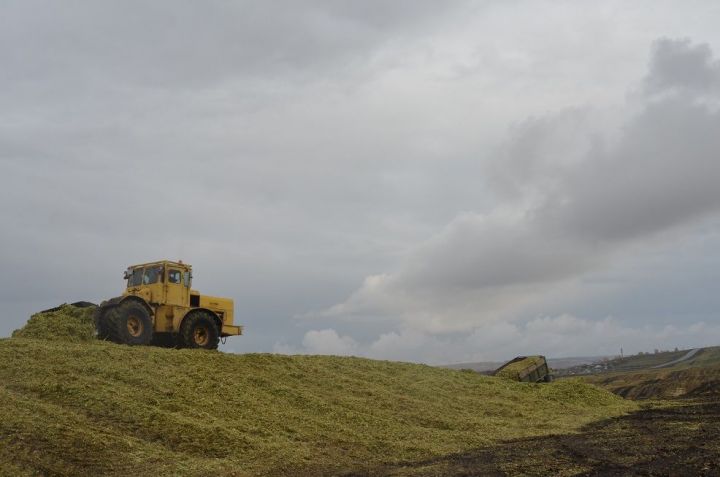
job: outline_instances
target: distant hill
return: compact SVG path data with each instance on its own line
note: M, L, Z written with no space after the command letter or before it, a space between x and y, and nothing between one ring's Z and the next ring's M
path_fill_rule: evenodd
M692 349L646 353L608 359L603 359L587 364L583 364L562 369L558 376L570 376L607 373L612 372L627 372L666 367L682 364L688 366L693 366L708 361L709 357L714 355L713 347Z
M577 366L586 365L602 360L605 357L599 357L579 357L557 358L548 358L547 360L550 367L555 370L569 368ZM503 365L506 361L501 362L476 362L452 364L440 366L449 369L471 369L480 372L493 371Z
M421 460L477 448L507 439L573 432L585 424L633 410L637 405L575 379L547 385L524 384L477 374L414 364L331 356L237 355L199 350L173 350L149 347L131 347L88 339L89 316L66 308L50 315L38 315L12 338L0 340L0 475L130 475L137 476L176 475L335 475L376 465Z
M689 350L668 353L648 354L627 358L618 363L614 363L610 371L591 375L584 378L589 382L602 386L622 396L635 399L716 396L720 397L720 347L700 348L691 354Z
M442 365L438 367L449 369L453 369L457 370L466 369L473 370L479 372L491 371L496 369L501 366L504 362L472 362L468 363L459 363Z

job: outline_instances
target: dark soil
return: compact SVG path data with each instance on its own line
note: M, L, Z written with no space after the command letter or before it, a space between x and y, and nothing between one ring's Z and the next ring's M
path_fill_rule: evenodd
M646 409L618 418L603 421L587 426L578 434L514 440L495 446L425 461L365 470L347 474L349 476L473 476L556 475L606 476L631 475L656 476L720 476L720 396L697 401L685 401L648 405Z

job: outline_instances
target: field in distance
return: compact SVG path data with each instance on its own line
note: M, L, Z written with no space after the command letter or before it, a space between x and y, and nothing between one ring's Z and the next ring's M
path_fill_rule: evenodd
M628 358L626 362L620 362L607 372L590 375L584 378L588 382L601 386L621 396L634 399L720 396L720 347L709 347L693 350L685 350L669 353L661 353Z

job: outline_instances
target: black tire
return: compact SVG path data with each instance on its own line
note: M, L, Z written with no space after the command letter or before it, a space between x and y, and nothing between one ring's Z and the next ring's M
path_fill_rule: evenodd
M182 347L189 348L195 348L213 350L217 349L220 338L220 333L219 328L214 317L207 312L194 312L185 317L180 328L179 339Z
M548 374L543 377L544 382L549 383L553 381L553 375L551 374Z
M109 325L109 317L107 316L108 308L98 308L94 314L94 318L96 333L98 339L105 340L109 339L110 334Z
M150 343L152 346L156 346L166 348L178 348L178 343L177 336L171 333L163 332L161 333L154 333L152 339Z
M105 314L109 333L109 337L114 343L133 345L146 345L150 344L153 333L153 324L148 311L143 305L135 301L125 301L118 306L111 309Z

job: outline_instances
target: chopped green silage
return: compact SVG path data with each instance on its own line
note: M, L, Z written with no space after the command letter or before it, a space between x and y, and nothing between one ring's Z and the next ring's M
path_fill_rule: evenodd
M520 373L524 371L529 367L541 364L544 358L537 356L532 356L507 365L495 374L495 376L513 379L518 379Z
M13 332L11 336L21 338L30 338L50 340L75 341L89 341L95 339L95 330L93 318L94 307L79 308L71 305L63 305L56 310L32 315L25 326Z
M55 341L17 338L0 340L0 474L13 474L17 470L48 475L306 475L335 474L382 464L415 461L476 448L510 438L576 432L583 424L632 411L637 405L574 379L548 384L527 384L470 373L421 365L344 357L255 354L237 355L213 352L123 346L101 341Z

